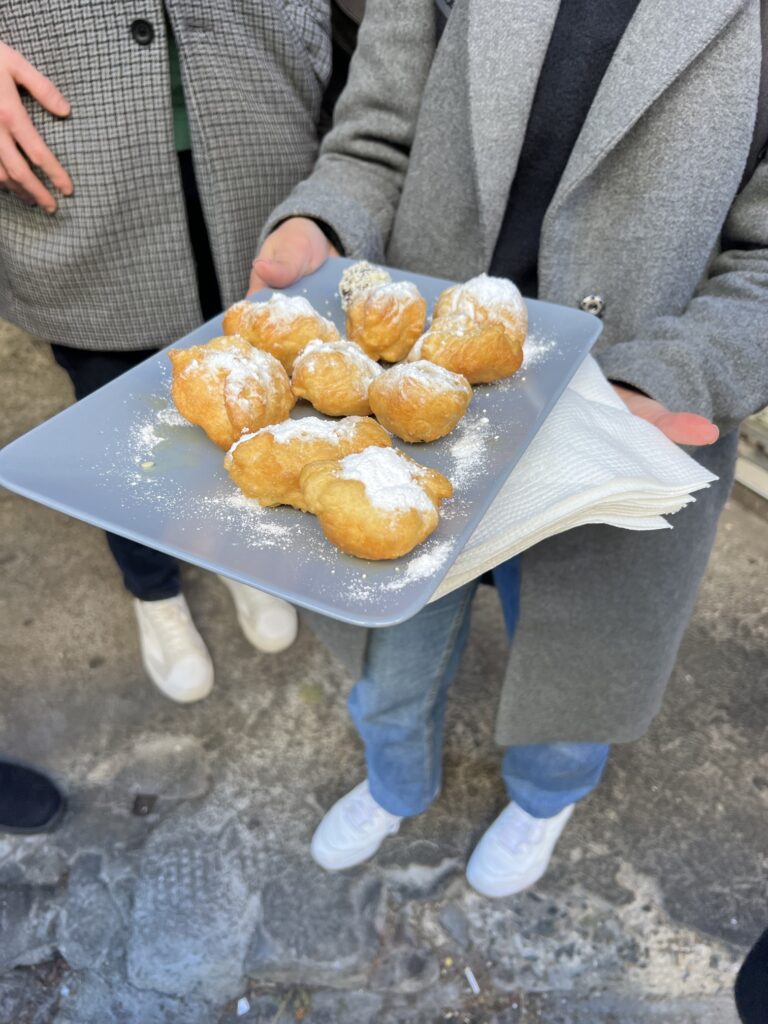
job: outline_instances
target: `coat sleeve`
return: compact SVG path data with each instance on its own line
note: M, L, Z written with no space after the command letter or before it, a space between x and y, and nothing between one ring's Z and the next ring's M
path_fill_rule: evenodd
M693 411L714 420L724 434L735 428L742 419L768 404L768 161L764 160L735 200L724 227L722 251L711 262L708 274L685 311L680 316L666 316L650 321L643 336L619 342L596 356L606 377L616 382L633 385L674 411Z
M337 104L333 128L325 138L315 170L272 213L261 237L265 237L282 221L293 216L306 216L326 222L334 231L348 256L382 260L410 155L421 98L435 47L434 0L368 0L349 74L348 83Z

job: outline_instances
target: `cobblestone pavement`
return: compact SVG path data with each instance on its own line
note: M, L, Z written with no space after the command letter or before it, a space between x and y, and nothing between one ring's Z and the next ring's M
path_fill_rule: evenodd
M447 1021L476 1024L733 1024L733 974L749 944L766 924L768 757L765 741L768 521L734 503L729 507L664 711L646 739L615 749L602 787L577 810L544 880L532 892L495 903L473 894L462 877L468 851L505 801L491 732L495 698L505 656L501 618L494 593L484 590L477 603L472 639L451 703L443 796L425 816L405 824L371 864L339 875L325 875L308 856L308 841L323 808L363 776L363 759L342 703L350 682L305 627L292 651L275 656L256 655L238 631L229 594L216 578L190 567L184 588L216 663L217 683L209 699L191 707L174 706L153 689L142 672L130 603L98 530L10 494L0 491L0 563L2 567L0 750L49 770L69 795L70 813L50 837L0 837L0 1023L5 1024L288 1024L416 1024ZM68 384L41 345L8 328L0 329L2 437L13 437L68 404ZM147 816L132 814L137 793L157 798ZM464 968L471 968L480 991L471 992Z

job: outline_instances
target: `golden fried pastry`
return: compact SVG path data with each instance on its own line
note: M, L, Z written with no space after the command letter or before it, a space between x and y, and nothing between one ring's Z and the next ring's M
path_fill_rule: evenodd
M369 399L373 413L388 430L407 442L433 441L449 433L463 416L472 398L472 388L466 378L430 361L422 360L399 364L383 372L372 384L369 390Z
M320 412L330 416L369 415L371 411L368 398L369 385L382 373L382 368L365 354L361 348L353 342L342 340L333 342L313 341L308 344L295 360L292 378L292 386L295 395L308 401Z
M426 302L411 282L392 282L352 292L347 309L347 334L350 340L357 342L372 359L395 363L404 358L422 333L426 322Z
M366 261L360 261L347 268L342 275L339 285L339 292L342 308L346 312L353 297L378 285L391 283L392 279L390 274L383 268L377 267Z
M408 362L428 360L463 376L472 384L487 383L510 376L518 370L523 361L523 348L510 334L500 321L476 321L465 314L455 313L434 320L430 328L417 343L407 358Z
M241 438L228 450L224 464L236 484L248 497L255 498L264 506L287 504L302 510L307 510L299 484L300 471L308 463L331 458L339 458L372 446L391 446L391 439L387 432L372 419L355 416L336 421L322 420L316 417L292 419Z
M287 418L295 403L288 376L280 363L269 354L254 348L239 335L218 337L208 343L184 349L173 349L168 353L172 364L172 396L177 409L187 420L201 427L215 444L227 449L245 431L254 431Z
M240 301L229 308L224 315L223 328L225 334L239 334L257 348L267 351L279 360L290 375L295 358L311 340L330 341L340 339L340 333L334 324L316 312L309 302L301 296L291 297L275 292L269 300L264 302Z
M397 558L406 554L433 532L438 523L440 502L452 495L453 489L448 479L435 470L420 465L393 448L368 448L361 453L308 465L301 472L301 487L307 509L316 514L327 538L346 553L361 558L376 560Z
M464 313L477 322L498 321L504 325L512 340L522 348L526 337L528 320L526 305L518 289L510 280L481 274L465 283L450 287L441 294L433 310L433 320L455 313Z

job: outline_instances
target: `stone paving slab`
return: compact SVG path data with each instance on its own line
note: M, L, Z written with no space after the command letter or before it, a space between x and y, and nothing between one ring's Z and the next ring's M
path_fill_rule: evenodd
M505 802L491 727L505 655L504 630L494 592L479 594L470 643L449 708L443 794L427 814L405 824L371 863L337 875L324 874L309 858L308 842L323 809L363 776L363 756L343 706L350 681L305 627L291 651L275 656L256 655L239 632L230 597L218 579L190 567L185 573L185 592L216 664L217 684L206 702L182 708L164 699L143 677L131 608L98 530L0 491L0 562L5 570L0 602L0 751L49 770L67 792L71 812L50 837L0 837L0 1024L232 1024L236 1021L319 1024L428 1024L451 1020L465 1024L734 1024L732 980L746 949L766 924L765 885L768 843L768 754L765 743L765 683L768 676L768 520L731 503L664 709L647 738L615 749L601 787L574 814L547 875L533 891L499 902L483 900L464 883L463 868L474 843ZM0 324L0 435L6 440L68 404L68 383L45 347ZM463 970L468 966L481 990L473 996ZM136 814L138 796L149 813Z

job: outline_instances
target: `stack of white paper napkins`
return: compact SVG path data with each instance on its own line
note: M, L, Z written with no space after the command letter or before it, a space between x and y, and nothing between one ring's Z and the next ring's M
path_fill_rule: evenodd
M600 523L635 530L671 528L662 516L673 513L695 500L691 494L717 479L649 423L631 414L609 384L592 357L587 357L500 491L431 600L440 597L549 536L586 524Z

